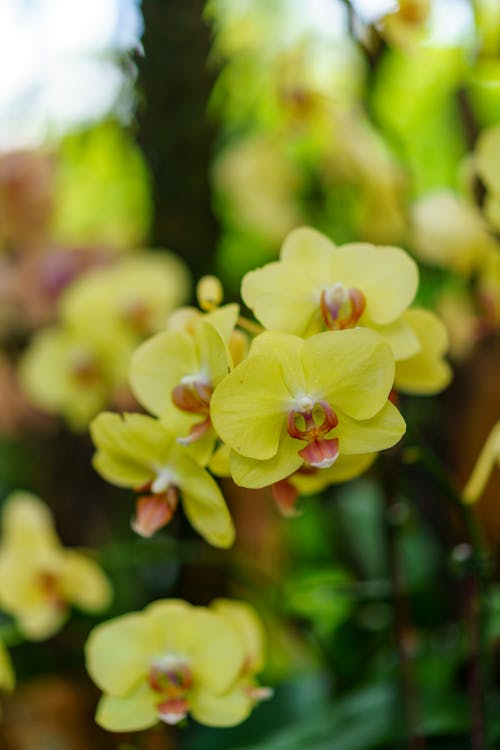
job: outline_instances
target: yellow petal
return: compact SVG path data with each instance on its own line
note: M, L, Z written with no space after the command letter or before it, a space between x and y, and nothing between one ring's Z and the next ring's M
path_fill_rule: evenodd
M399 441L405 432L407 426L397 408L388 400L381 411L372 418L358 422L345 415L339 414L339 425L331 436L339 436L339 443L340 453L354 454L367 453L378 451L391 447Z
M112 591L110 582L98 564L92 559L72 550L65 550L64 553L61 583L64 595L66 599L80 608L87 611L99 611L109 606L112 596Z
M284 333L272 332L264 332L253 340L250 351L250 355L259 355L271 359L278 360L282 370L282 378L290 394L296 395L305 393L308 387L302 364L302 357L304 349L304 340L300 337Z
M307 227L303 227L292 231L285 240L281 254L281 261L272 263L246 274L242 282L242 298L258 319L266 328L298 335L304 335L318 310L320 293L325 281L328 277L329 261L335 246L326 237L315 230Z
M266 357L255 355L250 357L238 365L216 388L211 400L211 415L214 426L221 438L237 452L254 458L263 459L271 458L277 451L281 429L286 416L286 405L291 396L284 385L281 366L276 360L270 360Z
M420 342L411 325L405 319L405 314L393 322L385 325L377 325L371 322L369 327L374 330L382 336L390 346L396 361L410 357L418 353L420 349Z
M103 413L94 419L90 427L91 434L98 451L94 459L94 467L109 481L120 486L137 486L150 479L155 473L156 468L167 464L171 449L175 442L174 437L161 422L143 414L125 414L121 416L114 413Z
M19 628L28 639L37 641L46 639L52 636L62 627L68 616L68 609L47 602L42 603L38 606L29 606L17 613L17 617Z
M108 731L121 732L138 731L155 725L158 721L158 715L156 705L159 701L159 696L152 691L144 681L134 691L125 696L104 695L99 702L96 713L96 723Z
M229 371L229 355L227 347L220 333L214 326L206 322L202 322L198 327L195 336L198 358L202 371L205 375L209 383L214 387L226 376Z
M215 546L227 548L234 543L234 526L222 494L215 480L181 448L174 448L172 452L171 466L179 478L182 495L183 508L191 524L207 541Z
M85 647L87 669L91 677L102 690L113 695L125 696L146 678L153 658L161 653L161 637L155 619L146 617L141 613L132 613L114 619L99 625L91 631Z
M246 656L246 672L253 673L259 672L264 667L264 644L265 638L263 626L254 608L245 602L228 599L217 599L212 602L210 606L225 617L229 619L242 635L245 644Z
M292 230L287 236L283 244L280 254L281 260L287 263L293 263L301 266L305 269L307 266L312 264L324 280L325 274L328 270L332 253L336 248L335 244L327 237L313 228L305 226Z
M129 377L133 392L142 405L156 416L164 416L165 412L175 408L172 403L171 397L172 391L181 381L184 376L198 374L200 367L196 352L196 345L193 337L183 331L166 331L153 336L136 349L131 361Z
M386 324L398 318L412 302L418 286L418 266L406 252L396 247L383 247L362 243L351 243L336 249L331 258L330 278L343 284L349 288L356 288L362 291L366 300L365 315L378 324Z
M2 544L32 551L38 549L51 548L59 545L59 541L53 526L53 519L49 508L36 496L30 493L18 491L11 494L4 503L2 514Z
M240 310L239 305L232 303L223 306L203 316L203 320L215 327L222 337L226 344L228 344L232 333L236 325Z
M230 477L230 467L229 467L231 448L223 443L215 451L211 459L208 467L213 474L220 477Z
M243 456L233 451L230 458L231 475L236 484L249 488L261 488L272 484L294 473L304 462L297 452L306 445L305 441L297 440L291 437L285 432L280 443L278 452L273 458L261 461Z
M224 695L217 695L203 688L194 689L190 696L190 709L192 715L199 723L215 727L229 727L240 723L246 719L251 711L253 703L241 686L237 686Z
M419 340L421 348L417 354L409 358L397 362L395 373L395 387L402 391L415 394L430 394L437 393L448 385L453 374L450 367L443 357L448 345L448 339L445 327L439 319L431 311L420 309L414 309L406 312L404 318L412 327Z
M336 410L337 408L355 419L366 419L372 417L382 408L392 387L394 375L394 358L388 345L381 336L368 329L358 328L342 331L329 331L314 335L305 341L303 352L303 363L308 383L309 393L313 398L324 399Z

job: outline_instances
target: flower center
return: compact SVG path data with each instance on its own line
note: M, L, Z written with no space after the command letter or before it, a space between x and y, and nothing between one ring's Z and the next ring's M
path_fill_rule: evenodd
M210 401L213 390L211 384L205 379L199 375L183 377L181 381L173 390L171 396L174 405L181 410L193 414L198 414L203 417L202 421L196 423L191 427L188 436L181 438L176 438L178 442L185 445L189 445L202 437L211 426L210 411Z
M289 435L293 438L307 442L307 446L298 451L299 455L310 465L317 468L326 468L332 465L338 457L339 448L338 443L338 438L326 438L327 434L338 424L338 419L335 413L328 403L322 400L315 402L308 396L302 396L297 401L298 409L293 409L288 413L287 430Z
M331 330L341 330L355 326L364 311L366 304L365 298L363 294L359 289L353 288L348 289L342 284L337 282L321 291L320 306L321 312L325 326Z
M188 694L193 682L192 674L188 664L184 659L169 655L155 662L151 666L148 677L149 684L153 691L159 695L160 701L157 705L158 717L167 724L175 724L182 720L186 715L189 709Z

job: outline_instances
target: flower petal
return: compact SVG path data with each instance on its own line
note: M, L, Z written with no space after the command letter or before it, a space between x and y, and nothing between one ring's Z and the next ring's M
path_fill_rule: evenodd
M339 425L331 435L339 436L340 453L353 454L367 453L392 447L399 441L405 432L406 426L403 418L397 409L391 402L387 401L381 411L372 418L362 421L356 421L345 415L339 414Z
M145 617L142 613L132 613L114 619L99 625L91 631L85 647L87 669L91 677L102 690L115 696L125 696L139 684L147 676L151 660L161 652L161 633L154 618Z
M110 412L101 414L91 423L90 432L98 451L93 460L95 468L109 481L120 486L137 486L152 478L156 467L167 464L171 449L175 442L174 437L161 422L146 415L138 414L128 414L120 415Z
M241 686L237 686L223 695L217 695L203 688L194 689L190 696L190 706L192 717L202 724L215 727L229 727L240 723L248 717L253 707L253 702Z
M99 702L96 713L96 723L108 731L121 732L138 731L155 725L159 719L156 705L158 698L145 682L139 685L135 690L127 695L120 696L110 695L104 695Z
M214 426L221 438L237 452L254 458L263 459L271 458L277 452L280 434L286 415L286 402L291 399L283 381L282 369L278 361L259 355L251 356L240 364L216 387L211 400L211 415Z
M243 638L245 643L246 659L246 671L253 673L259 672L264 666L264 644L265 638L262 624L253 607L246 602L227 599L217 599L211 602L211 608L229 619L239 631Z
M358 328L341 331L330 331L317 334L305 341L303 352L303 363L308 383L309 392L313 397L326 400L334 410L339 409L355 419L366 419L372 417L382 408L392 387L394 376L394 358L388 345L380 335L368 329Z
M61 581L64 597L73 604L86 611L100 611L109 605L112 597L112 591L110 581L96 562L88 557L72 550L64 550L63 569Z
M393 322L385 325L378 325L371 323L369 327L377 332L384 338L391 348L394 357L396 361L410 357L416 354L420 351L420 342L412 327L405 318L406 312L402 316ZM361 326L364 321L361 320Z
M174 448L172 452L171 465L174 471L178 475L182 494L182 502L185 513L193 527L210 543L215 546L225 548L231 546L234 541L234 526L222 494L215 480L181 448Z
M331 282L338 281L350 288L356 288L362 291L366 300L366 308L365 315L378 324L385 324L391 322L401 315L412 302L418 288L418 267L411 257L399 247L382 247L364 243L353 243L338 247L332 255L329 275Z
M398 390L414 394L430 394L437 393L448 385L452 376L451 368L443 358L444 353L447 349L448 341L446 330L439 318L429 311L421 309L413 309L406 312L404 317L406 321L413 329L420 342L421 350L415 355L396 363L395 378L395 385Z
M249 488L260 488L271 485L292 474L302 465L303 461L298 451L305 446L305 441L301 441L284 434L277 453L274 457L260 461L256 459L245 457L233 451L230 458L231 476L237 485Z
M196 374L199 370L199 363L196 352L196 346L194 337L182 331L166 331L153 336L136 349L131 361L130 370L130 381L132 389L139 402L153 414L160 417L173 407L171 399L172 390L178 385L184 376Z

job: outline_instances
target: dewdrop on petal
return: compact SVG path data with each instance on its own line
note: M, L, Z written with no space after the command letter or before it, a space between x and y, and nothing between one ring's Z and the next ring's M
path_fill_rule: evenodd
M201 278L197 284L196 293L198 303L201 309L207 312L219 307L223 300L223 290L222 285L219 279L212 275L208 275Z

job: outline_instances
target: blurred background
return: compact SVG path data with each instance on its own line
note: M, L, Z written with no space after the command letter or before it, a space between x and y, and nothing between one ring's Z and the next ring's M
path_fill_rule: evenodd
M49 505L64 545L90 548L112 580L113 605L100 617L75 613L60 634L42 643L23 642L12 630L11 618L0 611L0 636L10 648L19 686L3 703L0 744L6 750L240 750L327 750L367 750L404 746L405 730L394 633L397 617L420 691L413 703L428 748L469 748L467 599L471 578L461 519L418 463L414 435L422 435L462 488L500 411L500 4L495 0L121 0L1 0L0 15L0 501L19 488L33 491ZM230 553L208 548L180 516L156 538L142 541L131 532L132 493L109 486L92 470L88 423L101 409L137 409L127 383L128 361L137 344L159 329L175 306L193 303L193 282L209 271L221 277L228 301L236 298L244 272L276 258L285 235L299 225L312 225L340 244L356 240L403 247L419 262L421 281L417 303L438 312L448 330L455 381L439 398L403 397L400 405L413 430L401 449L406 473L388 509L379 466L360 479L302 501L298 518L282 519L268 493L223 486L238 529L238 543ZM108 735L93 724L97 692L84 672L82 643L97 620L141 608L156 597L179 596L199 605L226 594L251 601L264 619L270 645L264 683L276 686L275 698L259 707L245 724L230 730L164 727L130 736ZM499 689L500 589L496 583L500 530L498 470L475 509L489 551L488 712L493 738L500 739ZM404 597L395 596L391 578L396 558Z

